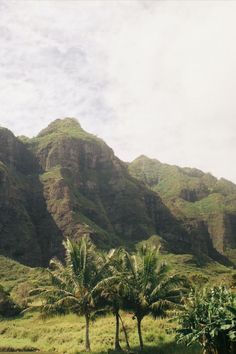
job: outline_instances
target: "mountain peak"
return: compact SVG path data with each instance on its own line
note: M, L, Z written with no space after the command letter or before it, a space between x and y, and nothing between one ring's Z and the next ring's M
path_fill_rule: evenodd
M142 154L143 155L138 156L132 163L140 163L138 162L147 163L160 163L160 161L156 159L153 159L147 156Z
M143 154L139 156L134 160L149 160L150 158Z
M104 145L103 140L92 134L85 131L81 126L77 119L68 117L63 119L57 119L52 122L35 137L31 139L28 143L30 145L36 149L40 150L44 149L48 146L55 143L57 144L62 141L66 140L69 142L72 140L80 140L80 141L96 143Z
M48 135L52 133L73 133L76 131L84 132L84 131L81 126L77 119L68 117L67 118L61 119L57 119L49 124L47 128L43 129L38 135L38 137L42 137L46 135Z

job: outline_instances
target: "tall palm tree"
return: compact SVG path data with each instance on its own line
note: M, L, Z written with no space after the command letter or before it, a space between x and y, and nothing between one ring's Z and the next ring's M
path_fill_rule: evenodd
M69 311L85 317L86 326L85 337L85 347L86 351L91 351L90 343L89 328L91 316L96 309L95 303L93 295L93 291L97 284L103 278L103 271L106 263L103 255L99 253L88 237L83 237L77 243L67 240L64 244L66 252L65 266L58 259L54 258L50 263L52 270L48 270L51 276L51 287L49 288L37 289L37 292L46 300L42 308L42 312L48 315L52 315L58 313L65 313Z
M123 252L123 274L121 284L123 296L123 304L125 308L133 313L137 321L137 325L140 347L141 351L144 347L142 335L142 329L141 324L144 317L150 314L155 318L165 316L168 310L176 308L177 304L180 301L184 280L177 276L168 276L168 268L166 264L159 264L158 249L154 247L143 245L135 255L131 255L127 252Z
M107 266L106 270L106 274L102 280L98 283L94 290L95 295L96 294L95 298L99 298L99 301L102 301L103 306L107 308L114 314L115 318L115 348L116 352L121 350L120 339L119 335L120 333L120 321L124 332L127 349L130 350L130 347L127 332L124 323L120 314L120 311L122 307L122 297L120 289L120 285L122 280L122 266L121 261L124 250L121 248L110 250L110 252L106 255L106 262Z

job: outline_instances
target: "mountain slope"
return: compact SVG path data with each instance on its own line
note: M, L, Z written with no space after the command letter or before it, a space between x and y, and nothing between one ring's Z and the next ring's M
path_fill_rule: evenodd
M28 147L36 157L42 169L40 179L44 187L44 194L47 204L47 208L64 236L76 238L84 234L88 234L101 246L109 247L114 244L133 243L165 229L170 233L172 229L176 227L176 222L158 196L130 175L126 165L115 156L111 148L106 145L102 140L84 131L76 120L68 118L63 120L57 120L52 123L35 138L28 142Z
M195 222L201 223L204 230L209 233L214 248L221 254L228 256L234 260L236 253L236 185L224 179L219 180L210 174L206 174L199 170L163 164L157 160L148 158L144 156L140 156L129 165L129 170L131 174L160 195L165 204L179 221L183 222L186 227L193 227ZM196 224L195 228L197 235L201 232Z
M84 235L89 235L97 245L105 249L119 245L134 246L136 242L146 239L155 234L161 237L166 250L176 253L191 253L203 258L207 257L226 262L225 254L233 257L235 227L235 185L226 181L219 181L210 175L206 175L197 170L181 169L175 166L164 165L157 161L144 158L139 159L129 165L118 159L104 141L84 131L75 119L67 118L54 121L36 137L31 139L23 137L17 139L8 129L0 129L0 254L8 256L28 265L47 265L50 257L62 255L62 242L65 237L76 239Z

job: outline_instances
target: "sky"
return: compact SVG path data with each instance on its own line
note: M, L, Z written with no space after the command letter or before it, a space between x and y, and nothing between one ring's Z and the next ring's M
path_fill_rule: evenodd
M178 1L106 0L102 1L38 0L0 0L0 124L10 129L17 135L34 136L56 118L76 117L84 129L103 138L119 158L129 162L142 154L166 163L199 168L218 177L223 177L236 182L235 154L236 150L236 1Z

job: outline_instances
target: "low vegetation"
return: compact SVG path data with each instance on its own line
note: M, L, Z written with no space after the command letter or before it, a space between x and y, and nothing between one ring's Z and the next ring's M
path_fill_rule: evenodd
M13 320L2 320L0 323L0 352L8 349L10 351L34 348L44 352L51 352L71 354L84 353L85 340L84 336L85 322L84 317L73 314L69 314L64 316L42 319L37 312L32 314L25 314L23 318L16 318ZM177 344L175 339L176 323L171 322L167 319L159 319L155 320L148 316L143 319L143 331L145 344L144 353L153 354L199 354L199 348L196 344L194 347L189 348L182 344ZM107 354L108 350L112 348L114 344L114 337L115 317L111 314L107 314L106 316L97 318L97 320L91 322L91 336L92 352L96 354ZM132 319L132 315L125 312L121 312L122 318L126 326L128 333L130 346L134 352L138 351L139 345L138 337L135 320ZM126 346L124 334L121 328L120 333L120 344L124 349Z
M179 331L179 341L185 342L188 346L197 341L202 346L203 353L210 354L234 354L236 350L236 296L225 287L215 287L211 289L196 292L192 292L186 301L186 308L180 320L182 327Z
M20 313L20 307L12 300L10 296L2 286L0 286L0 317L9 317L14 316Z
M159 254L157 238L140 243L136 252L131 253L122 248L112 250L107 253L99 251L88 238L84 237L77 243L69 241L65 242L66 255L65 264L54 258L48 270L32 269L21 265L17 268L18 263L1 257L0 266L1 278L6 290L1 287L2 299L9 302L17 311L9 314L3 313L0 323L0 334L1 338L0 351L13 351L17 350L74 353L92 350L96 353L117 352L123 351L134 352L170 354L200 354L234 354L236 329L235 324L236 303L234 291L220 285L210 289L209 285L226 282L233 286L235 281L234 270L215 263L197 266L193 257L186 255L179 256ZM210 280L214 271L215 276L214 281ZM8 264L8 269L4 265L4 261ZM22 312L17 317L20 308ZM203 268L206 274L202 275ZM178 261L174 263L175 256Z
M44 316L51 316L71 312L85 317L85 350L90 352L90 325L91 319L96 317L101 313L110 312L111 308L116 317L115 342L115 350L120 350L119 335L119 323L121 319L119 312L122 309L130 312L136 320L140 350L144 348L141 323L145 316L150 314L155 318L165 317L168 310L176 309L181 300L184 284L186 280L177 276L168 276L168 267L164 264L159 264L157 249L146 245L141 246L137 253L132 255L122 248L112 251L107 256L99 252L87 237L83 237L77 244L68 240L65 244L66 252L66 264L64 265L56 259L51 260L51 283L49 287L39 288L32 291L32 295L39 295L43 302L40 308ZM125 330L127 345L129 349L128 337Z

